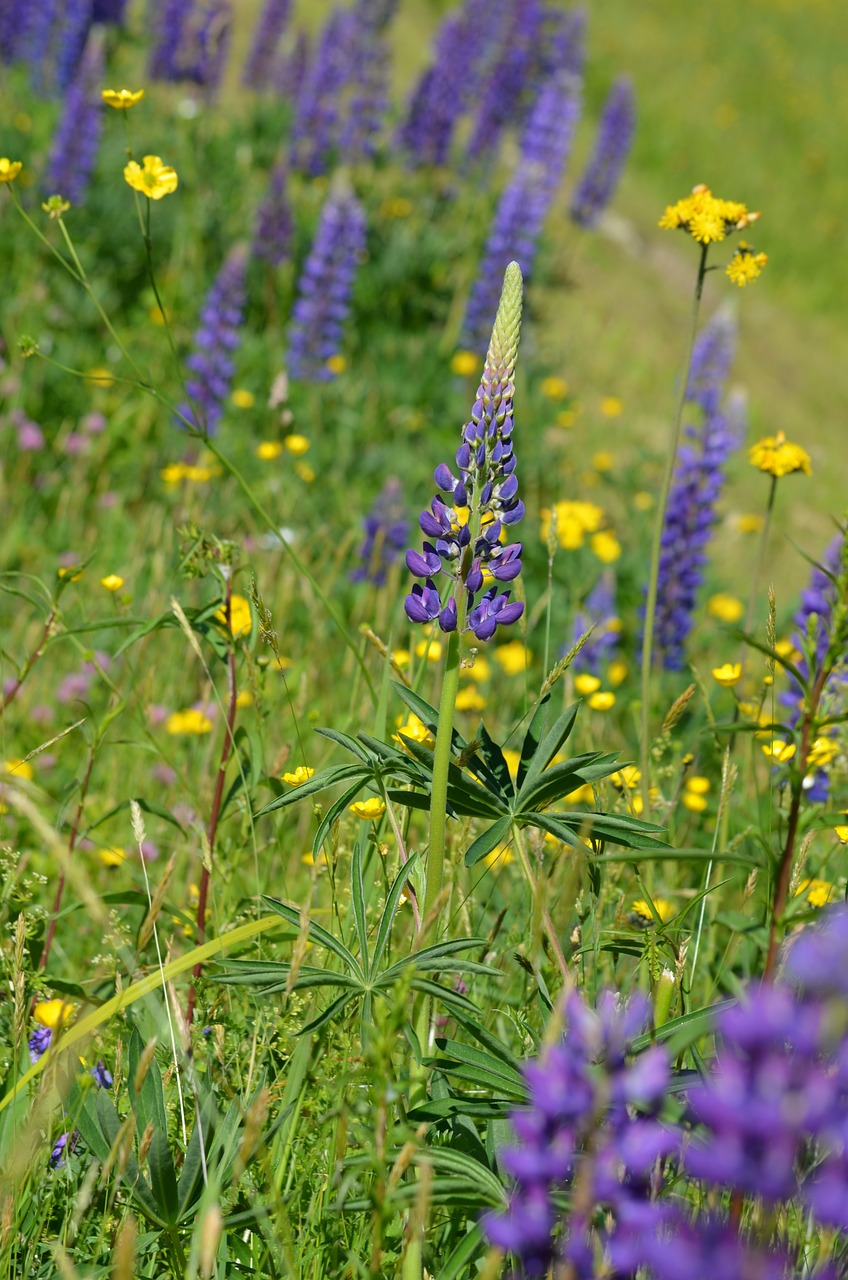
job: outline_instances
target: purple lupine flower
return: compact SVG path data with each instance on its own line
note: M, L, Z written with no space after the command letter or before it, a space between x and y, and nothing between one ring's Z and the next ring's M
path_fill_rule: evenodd
M518 260L527 276L531 273L539 236L565 167L581 107L579 82L571 77L560 76L549 81L540 92L523 135L521 159L499 202L463 322L462 345L469 350L482 343L490 315L496 306L498 283L507 261Z
M500 536L524 516L524 503L519 499L515 456L512 442L514 379L522 308L522 276L517 262L508 265L480 386L456 456L458 478L444 462L437 467L433 477L439 491L418 521L425 538L422 553L410 548L405 559L410 572L425 583L416 583L404 603L406 615L413 622L425 623L437 620L443 631L470 630L480 640L490 639L498 626L514 623L523 614L523 602L511 602L499 584L513 581L521 571L521 543L503 544ZM447 602L443 606L434 578L443 573L452 584ZM484 584L495 583L480 597Z
M182 417L193 423L196 429L204 434L213 434L221 417L235 369L234 353L240 343L240 330L245 302L247 255L243 247L238 246L231 251L220 270L208 294L201 313L200 326L194 335L193 350L186 363L191 373L185 384L192 404L184 403L179 410Z
M52 1031L50 1027L37 1026L29 1038L28 1045L30 1060L33 1065L46 1053L50 1045L52 1037Z
M208 97L212 97L220 86L231 41L233 14L232 0L205 0L203 7L192 12L183 32L183 45L178 55L177 66L180 77L191 81L204 89Z
M94 1067L91 1068L90 1073L99 1088L104 1089L110 1089L113 1085L113 1078L111 1074L102 1059L99 1059Z
M291 9L291 0L266 0L255 28L253 40L242 74L242 84L258 92L268 87L280 39L289 20Z
M735 337L735 326L730 316L718 314L698 338L693 352L687 396L703 409L701 426L686 427L687 442L680 448L665 515L660 555L658 600L655 623L656 655L667 669L680 670L685 664L685 645L692 626L696 597L707 558L705 550L717 519L716 505L723 487L728 456L739 443L732 418L720 410L719 403Z
M0 62L9 63L17 59L19 42L22 32L19 8L16 0L0 0Z
M614 194L631 148L635 126L635 115L633 89L629 79L622 77L614 85L602 109L593 152L572 197L570 212L571 219L584 228L594 227Z
M102 104L100 98L100 85L103 79L104 55L102 38L93 38L88 41L74 79L66 95L59 125L54 135L47 167L46 194L59 193L76 206L83 201L95 166L102 127Z
M16 22L11 47L11 56L24 62L28 67L34 88L39 91L45 86L45 75L58 0L44 0L44 3L28 5L22 13L20 5L12 5Z
M505 127L522 119L526 111L527 100L532 88L531 81L535 50L540 42L543 19L541 0L513 0L509 17L504 27L500 48L493 62L479 96L479 105L467 152L473 160L494 151Z
M74 1141L76 1135L69 1132L64 1132L57 1140L54 1144L48 1163L49 1167L53 1169L61 1168L65 1162L66 1151L70 1151L73 1149Z
M376 151L389 105L390 53L385 28L394 12L394 0L360 0L353 13L357 20L354 28L356 45L352 62L349 89L343 109L338 148L346 163L373 156Z
M298 102L303 91L309 65L310 51L309 35L302 31L297 33L291 50L278 56L272 71L273 86L276 93L281 97L294 104Z
M839 594L837 581L842 567L846 537L840 532L832 540L827 547L820 563L814 564L808 586L801 593L800 605L794 619L796 629L792 642L802 655L795 664L804 678L809 679L811 675L805 650L810 648L814 658L814 666L819 669L826 662L831 644L835 611ZM793 710L793 723L797 716L802 691L792 677L792 686L785 698ZM848 663L843 659L840 670L836 669L836 683L842 684L848 677Z
M512 0L468 0L463 8L446 14L436 34L431 64L424 71L412 91L404 119L396 133L396 143L404 151L408 164L413 167L445 165L458 119L479 93L480 75L486 64L492 43L498 40Z
M360 563L351 574L352 581L367 581L379 587L385 583L388 569L403 550L408 536L408 520L400 481L395 477L388 477L371 510L364 520L365 537L358 553Z
M600 668L615 652L620 638L620 624L616 610L615 590L616 584L615 576L612 570L605 570L575 614L569 648L593 626L593 632L573 661L574 670L596 674Z
M126 0L94 0L92 12L92 22L122 26L124 22L126 4Z
M253 254L273 266L278 266L289 257L293 229L293 217L287 191L287 167L281 160L272 168L265 195L258 209L252 247Z
M66 0L60 9L52 34L52 42L54 50L54 78L56 87L61 93L65 92L75 77L92 22L92 0Z
M329 193L322 210L317 232L299 282L297 299L294 305L289 340L289 372L292 377L309 381L329 381L335 376L326 362L339 351L356 270L365 248L366 225L364 212L353 193L340 185Z
M187 23L193 7L193 0L155 0L151 24L155 33L150 55L149 74L152 79L171 81L179 80L182 75L178 59L182 48Z
M351 77L351 57L355 46L356 22L353 12L336 8L331 13L322 31L316 51L308 70L298 100L292 128L291 161L293 167L313 176L325 172L338 143L340 96Z
M538 64L533 77L535 82L541 83L551 75L563 72L582 77L584 71L586 55L585 43L586 27L586 12L582 7L563 11L558 5L548 4L543 8L542 21L542 33L536 53Z

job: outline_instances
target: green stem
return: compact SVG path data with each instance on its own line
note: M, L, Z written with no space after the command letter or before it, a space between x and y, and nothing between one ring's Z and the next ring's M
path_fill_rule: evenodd
M442 889L446 830L447 789L456 698L459 686L460 660L460 636L459 627L449 635L445 669L442 686L433 765L430 818L430 840L426 876L425 894L422 916L425 922L432 911Z
M745 619L744 629L747 635L751 633L754 618L758 585L760 580L765 559L770 528L776 497L778 477L773 475L771 482L763 526L758 543L757 551Z
M684 406L686 402L692 354L697 330L697 322L706 270L706 263L709 245L705 244L701 246L701 254L697 276L685 359L654 524L646 605L641 670L641 739L640 744L641 790L644 816L648 817L650 810L650 785L649 774L650 752L650 706L652 658L662 537L668 500L680 441Z

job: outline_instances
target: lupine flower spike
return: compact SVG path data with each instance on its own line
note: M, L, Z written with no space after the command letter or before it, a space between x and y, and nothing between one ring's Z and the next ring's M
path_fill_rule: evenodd
M634 100L632 86L628 78L621 78L614 85L601 113L594 151L573 195L570 210L570 217L583 228L595 226L615 191L632 144L635 125Z
M509 591L503 591L500 585L515 580L521 571L521 543L503 545L502 538L523 516L525 504L519 499L515 456L512 443L514 375L520 328L523 281L518 263L512 261L506 269L500 303L477 396L456 457L458 478L444 462L433 475L439 492L419 520L425 539L422 552L408 550L406 565L424 584L416 583L404 604L408 619L421 624L437 621L444 632L469 630L480 640L490 640L499 625L513 624L523 613L523 603L509 600ZM443 606L435 579L442 574L452 583L446 602Z
M237 247L228 256L208 294L200 318L201 322L194 338L194 350L186 362L192 373L186 384L192 405L182 405L180 411L182 418L194 421L196 428L211 435L222 417L224 402L229 392L235 365L233 356L240 343L240 330L244 305L247 257L243 248ZM199 422L193 410L199 415Z

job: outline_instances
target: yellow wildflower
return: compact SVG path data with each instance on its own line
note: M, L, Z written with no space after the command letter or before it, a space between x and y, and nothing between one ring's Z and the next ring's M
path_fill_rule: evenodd
M386 808L385 802L377 797L372 797L365 801L359 801L355 802L349 807L351 812L359 818L364 820L375 821L382 817L385 812Z
M610 665L607 672L607 677L608 683L615 687L621 685L628 675L628 666L623 660L614 660Z
M726 268L726 273L729 279L741 288L746 287L748 283L759 277L768 260L767 254L763 252L754 252L746 242L740 242L736 252Z
M86 381L93 382L95 385L106 388L110 387L114 385L115 379L113 373L108 369L101 367L94 367L85 374Z
M560 546L568 550L576 550L584 545L586 535L595 533L600 529L605 517L603 509L593 503L577 500L564 500L556 503L553 510L556 514L557 536ZM541 541L547 541L551 518L551 509L541 509Z
M143 158L143 168L135 161L131 161L124 167L124 176L127 183L135 190L154 200L158 200L175 191L178 184L178 178L174 168L163 164L160 156L148 155Z
M478 652L473 659L466 659L460 669L461 677L472 679L483 684L491 678L491 667L488 658L483 654Z
M231 401L235 407L245 409L251 408L255 403L255 395L250 391L244 388L235 388L231 394Z
M635 492L633 498L633 505L635 509L642 512L646 512L652 510L654 503L654 496L649 492L642 490Z
M616 698L615 694L610 691L599 691L592 694L588 699L588 704L591 709L596 711L605 712L609 710L615 705Z
M283 445L278 441L263 441L255 448L255 456L261 460L272 461L279 457L283 451Z
M398 649L392 652L392 659L395 665L401 668L405 668L409 666L411 655L409 650L405 649Z
M834 827L834 832L841 843L848 844L848 825L839 824Z
M455 374L462 376L470 376L476 373L478 369L479 358L476 354L463 350L455 353L451 360L450 365L451 371Z
M407 746L400 734L432 750L435 745L435 739L432 733L416 714L410 712L406 721L398 720L398 731L392 738L403 746Z
M18 779L29 781L33 780L34 776L34 770L29 761L14 758L4 760L0 761L0 772L15 776Z
M117 847L106 847L98 850L98 855L102 863L108 868L114 868L123 864L127 858L127 854L125 850Z
M777 478L800 471L808 475L812 474L810 457L802 447L787 440L784 434L781 430L775 437L764 437L749 450L749 461L756 468Z
M594 801L594 792L591 783L584 783L574 791L565 795L565 801L570 804L575 804L579 803L592 804Z
M305 454L310 448L310 442L306 436L294 433L286 437L284 443L287 450L295 456L299 457Z
M556 424L562 428L567 429L573 428L577 421L579 410L573 407L559 412L556 416Z
M236 707L242 709L250 706L254 704L254 698L253 694L250 690L244 689L238 692L236 698Z
M639 928L654 927L656 923L654 915L649 904L646 900L639 899L632 902L627 916L628 923ZM656 914L663 923L667 922L675 913L674 905L667 900L660 898L654 898L653 903Z
M252 627L252 618L249 601L244 597L238 594L233 594L230 601L230 632L234 638L250 634ZM223 606L215 612L215 619L226 627L226 610Z
M314 776L315 770L311 767L299 764L293 772L285 772L282 776L282 780L293 787L299 786L310 780Z
M118 574L112 573L100 579L100 585L112 592L118 591L124 584L124 579Z
M612 396L605 396L600 403L600 411L603 416L611 418L621 416L624 407L623 403L618 397Z
M590 536L590 546L593 553L604 563L612 563L620 557L622 548L615 534L610 530L602 530Z
M0 183L11 183L18 176L23 166L21 161L11 161L6 157L0 157Z
M327 859L326 854L322 849L319 853L317 860L315 858L311 850L305 853L301 858L301 862L308 866L317 866L320 870L327 866Z
M57 571L58 576L61 580L73 582L79 581L84 575L84 571L75 565L70 567L60 567Z
M742 667L741 663L734 663L726 662L722 666L712 669L712 675L716 682L724 687L732 687L738 683L742 675Z
M707 600L707 611L709 615L724 623L733 624L741 619L745 611L743 603L738 598L726 593L716 593Z
M170 714L165 723L166 732L170 735L177 736L204 735L212 730L212 722L203 712L195 708L190 708Z
M601 685L601 679L595 676L584 672L576 675L574 681L575 691L581 696L587 696L597 691Z
M542 394L552 401L559 401L565 399L568 394L568 384L563 378L556 376L551 376L543 379L541 383L541 388Z
M481 860L488 869L496 867L501 868L513 862L514 858L513 854L509 845L501 843Z
M775 642L774 649L777 655L782 658L792 662L797 662L802 656L797 649L791 639L787 638L780 638Z
M807 766L810 770L826 766L831 763L839 753L839 744L834 738L819 736L813 742L807 755Z
M748 534L760 532L763 526L765 518L762 514L747 513L739 515L736 522L739 533Z
M426 659L431 662L437 662L441 659L443 646L438 640L425 640L418 641L415 651L417 657Z
M144 97L144 90L132 91L125 89L116 90L106 89L101 92L101 98L106 105L118 110L128 110L139 103Z
M835 887L832 883L816 878L808 878L800 882L795 893L795 897L805 897L808 904L815 908L821 908L831 901L835 892Z
M65 1027L75 1015L76 1007L65 999L54 999L46 1001L38 1002L33 1009L33 1018L38 1024L51 1030L55 1030Z
M614 786L620 789L634 790L639 784L641 780L641 771L634 765L627 765L610 775L610 779Z
M711 790L711 785L710 781L707 777L699 775L690 775L686 781L685 788L694 794L701 795L707 794Z
M325 363L328 370L337 376L344 373L347 367L347 360L342 354L335 354L327 359Z
M615 462L614 454L607 450L601 450L592 455L592 465L598 472L605 472L611 470Z
M413 211L414 205L408 198L402 197L394 197L383 201L380 207L380 211L381 215L389 219L394 218L402 218L409 217Z
M295 472L302 481L307 484L311 484L315 479L315 471L309 464L303 461L298 461L295 465Z
M708 806L708 801L705 795L686 789L681 796L682 803L687 810L697 813L705 811Z
M769 743L762 744L762 749L767 758L779 763L785 763L792 759L795 754L796 750L795 744L778 739L774 739Z
M726 235L736 230L741 230L759 217L758 213L749 212L744 204L715 197L706 185L700 184L692 190L690 195L667 207L659 221L659 227L666 229L681 229L689 233L698 243L707 244L724 239Z
M480 711L484 710L487 704L486 699L479 692L475 684L471 684L459 690L456 697L455 707L459 711Z
M521 674L531 665L532 655L522 641L515 639L505 644L497 646L493 651L493 658L507 675L512 676Z

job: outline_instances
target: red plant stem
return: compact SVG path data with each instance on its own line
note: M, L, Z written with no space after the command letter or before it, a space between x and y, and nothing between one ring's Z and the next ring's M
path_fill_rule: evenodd
M68 845L68 857L72 855L76 846L86 798L94 763L95 747L91 746L86 771L81 786L80 797L71 829ZM62 900L66 878L64 868L60 874L44 945L39 962L39 968L46 968Z
M803 788L803 780L810 749L810 737L812 726L830 669L824 667L819 671L809 697L809 704L804 714L799 747L797 780L793 785L785 841L778 868L770 922L768 947L763 975L764 981L772 981L776 967L778 948L778 930L787 902L794 862L794 857Z
M226 625L231 637L228 661L229 685L229 698L226 727L207 833L207 860L202 869L197 911L197 935L198 945L203 945L205 938L205 921L210 875L210 868L213 855L222 801L226 771L233 744L236 713L237 687L235 647L232 637L231 601L232 593L231 579L228 578L225 606ZM192 972L193 981L190 988L186 1019L189 1027L193 1019L196 997L194 982L201 974L203 962L198 962Z
M15 698L28 675L43 653L50 635L52 627L56 617L56 611L54 607L49 613L36 647L28 659L18 678L0 702L0 714L2 714Z

